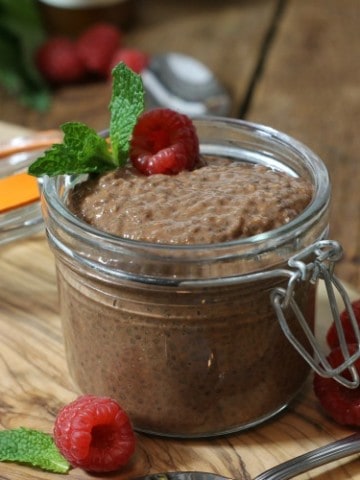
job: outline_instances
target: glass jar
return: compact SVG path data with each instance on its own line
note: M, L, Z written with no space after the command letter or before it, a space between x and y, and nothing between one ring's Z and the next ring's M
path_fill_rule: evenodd
M0 207L0 246L9 242L37 233L44 228L40 205L40 186L36 179L25 174L29 165L44 153L44 149L54 143L62 140L61 132L53 130L41 131L22 136L16 136L5 142L0 144L0 190L3 201Z
M307 273L328 234L330 186L327 170L321 160L306 147L292 138L270 128L237 120L205 117L194 120L199 135L202 154L228 157L236 161L258 163L309 180L314 188L313 200L302 213L289 223L271 231L248 238L217 244L195 245L167 245L128 240L99 231L75 217L66 206L68 191L87 176L67 176L44 179L43 210L49 242L55 254L63 331L68 364L71 376L82 392L114 397L126 409L138 431L177 437L198 437L229 433L257 425L285 408L302 387L308 375L312 358L316 280ZM288 268L292 258L297 269Z
M78 35L93 24L102 21L112 23L125 29L131 27L135 19L135 9L134 0L38 0L39 11L45 27L48 32L53 35L67 35L74 36Z

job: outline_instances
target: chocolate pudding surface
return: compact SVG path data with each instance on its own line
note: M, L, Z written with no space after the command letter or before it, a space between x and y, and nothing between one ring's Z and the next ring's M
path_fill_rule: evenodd
M76 186L69 198L69 207L74 214L98 229L125 238L155 243L181 244L219 243L248 237L274 229L289 222L302 212L312 198L312 187L309 182L263 166L220 158L209 158L205 165L192 171L183 171L176 175L166 175L158 174L147 177L139 173L132 167L128 166L88 180Z
M125 275L112 277L78 264L73 264L59 254L57 261L57 270L64 338L69 369L74 380L82 392L110 396L118 400L129 414L136 429L150 433L184 437L208 436L234 431L254 425L273 415L286 406L301 388L309 372L309 367L283 334L270 300L270 292L277 287L286 288L287 279L279 278L249 280L244 283L182 286L129 281ZM249 236L275 228L290 221L302 211L312 199L312 186L303 180L259 166L222 159L210 159L205 166L191 172L183 172L173 176L155 175L148 177L139 174L129 167L91 178L75 187L69 197L69 208L79 217L97 228L126 238L171 244L217 243ZM296 292L296 300L312 330L314 325L314 285L302 282ZM299 340L305 344L303 330L290 310L286 313L289 326ZM286 258L282 258L278 268L286 268ZM224 271L228 268L225 258Z

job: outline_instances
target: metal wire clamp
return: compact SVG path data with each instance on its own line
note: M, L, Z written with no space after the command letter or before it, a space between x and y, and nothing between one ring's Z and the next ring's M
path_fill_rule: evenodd
M335 263L342 257L342 248L338 242L330 240L320 240L289 259L288 265L291 269L287 288L275 288L271 293L271 301L284 334L298 352L319 375L333 378L341 384L350 388L357 388L360 383L359 375L353 363L360 357L360 331L347 292L333 272ZM320 280L324 281L329 302L331 314L338 334L340 346L344 360L342 364L335 368L330 365L322 348L304 317L295 299L296 285L300 282L310 282L316 284ZM344 332L340 320L340 315L335 293L336 291L340 294L345 308L349 315L350 323L354 333L358 347L355 353L350 355ZM312 353L305 348L292 332L286 318L286 311L289 307L292 310L311 346Z

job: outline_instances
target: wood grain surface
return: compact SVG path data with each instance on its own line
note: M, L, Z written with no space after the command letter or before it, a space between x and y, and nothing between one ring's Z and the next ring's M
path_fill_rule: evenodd
M72 400L79 394L68 373L64 352L61 325L58 310L58 301L53 257L43 233L4 245L0 251L0 428L14 428L22 426L39 429L51 433L55 416L60 407ZM239 479L247 480L271 466L351 433L350 429L339 427L324 416L313 393L310 377L304 389L285 413L257 428L223 438L184 441L157 438L139 434L137 452L131 464L124 470L117 474L95 478L131 479L138 475L168 470L196 470L214 472ZM360 479L359 461L349 458L343 461L316 470L316 477L301 477L333 480ZM59 476L10 463L1 463L0 468L0 480L15 480L54 479ZM323 340L330 321L325 290L320 289L317 301L317 337ZM9 136L27 133L26 129L0 122L0 143ZM68 478L79 479L93 477L78 469L73 469ZM351 298L358 298L360 294L348 287Z
M360 164L359 160L360 140L357 130L360 114L360 63L358 59L360 52L360 3L356 0L335 1L306 0L286 2L262 74L258 79L247 119L273 126L294 136L312 148L323 160L328 168L333 186L331 223L331 236L339 241L344 247L345 256L338 268L338 274L348 282L360 288L360 191L358 187L360 180Z
M360 4L358 0L195 0L191 2L172 0L139 0L139 18L127 35L129 43L155 53L167 50L174 50L195 55L211 67L232 93L234 102L232 115L272 125L304 141L320 155L327 164L333 183L333 203L331 219L331 236L343 244L346 256L337 269L338 276L351 285L352 297L360 296L360 188L358 117L360 113L360 65L358 61ZM69 377L65 363L57 300L53 258L43 233L0 247L0 428L27 426L50 432L58 408L78 394ZM308 384L286 412L256 429L218 439L179 441L139 435L137 453L129 467L120 473L95 478L130 479L137 475L166 470L205 470L240 479L248 479L282 461L351 433L350 429L339 427L324 416L312 391L311 377ZM26 109L0 89L0 120L31 129L54 129L67 120L84 121L100 130L108 123L107 107L110 96L110 84L94 83L83 86L62 88L56 91L51 111L43 114ZM326 480L360 479L360 465L356 456L299 477ZM4 462L0 467L0 480L53 480L59 476ZM0 122L0 138L7 138L19 131L13 126ZM318 333L322 339L327 326L328 315L318 312ZM94 478L77 468L68 475L70 479ZM320 292L318 309L326 308L324 298Z
M69 377L64 354L61 326L58 312L57 293L53 258L44 234L40 234L3 246L0 251L0 306L0 428L30 427L51 433L55 416L60 407L75 398L79 393ZM352 433L352 429L342 428L324 416L313 393L311 376L306 386L287 411L257 428L221 438L194 440L180 440L164 439L138 434L137 452L130 465L119 473L109 476L96 475L96 478L130 479L140 475L167 470L196 470L214 472L234 478L246 480L272 466L311 449ZM319 480L331 480L360 479L360 463L352 458L318 469L315 476L303 476L299 478L315 478ZM41 479L54 480L60 476L9 463L0 463L0 480L30 480ZM318 336L322 339L329 323L324 290L318 294L317 314ZM69 479L95 478L79 469L73 469L68 476ZM357 298L359 294L349 288L350 298Z
M172 50L193 55L210 67L233 95L233 106L231 115L270 125L292 135L305 143L323 159L329 170L333 185L333 196L331 222L331 236L344 245L345 255L337 270L342 279L360 289L360 175L358 122L360 114L360 65L359 59L360 39L360 2L355 0L198 0L179 2L175 0L136 0L138 13L137 21L126 34L126 44L146 50L151 54ZM52 108L44 114L24 108L0 87L0 120L35 129L56 128L67 120L80 120L99 130L107 126L109 121L108 106L111 88L107 81L60 88L54 92Z

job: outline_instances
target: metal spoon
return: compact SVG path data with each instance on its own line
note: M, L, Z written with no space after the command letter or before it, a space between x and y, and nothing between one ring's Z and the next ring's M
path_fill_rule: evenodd
M287 461L264 472L254 478L253 480L286 480L312 469L331 462L356 453L360 453L360 432L316 449ZM134 480L229 480L229 477L225 477L216 474L201 472L172 472L170 473L154 474L141 477Z
M195 58L178 53L171 52L152 56L149 66L141 74L146 93L147 108L159 107L165 107L174 109L190 116L195 115L211 115L227 116L230 110L231 102L229 94L206 66Z

